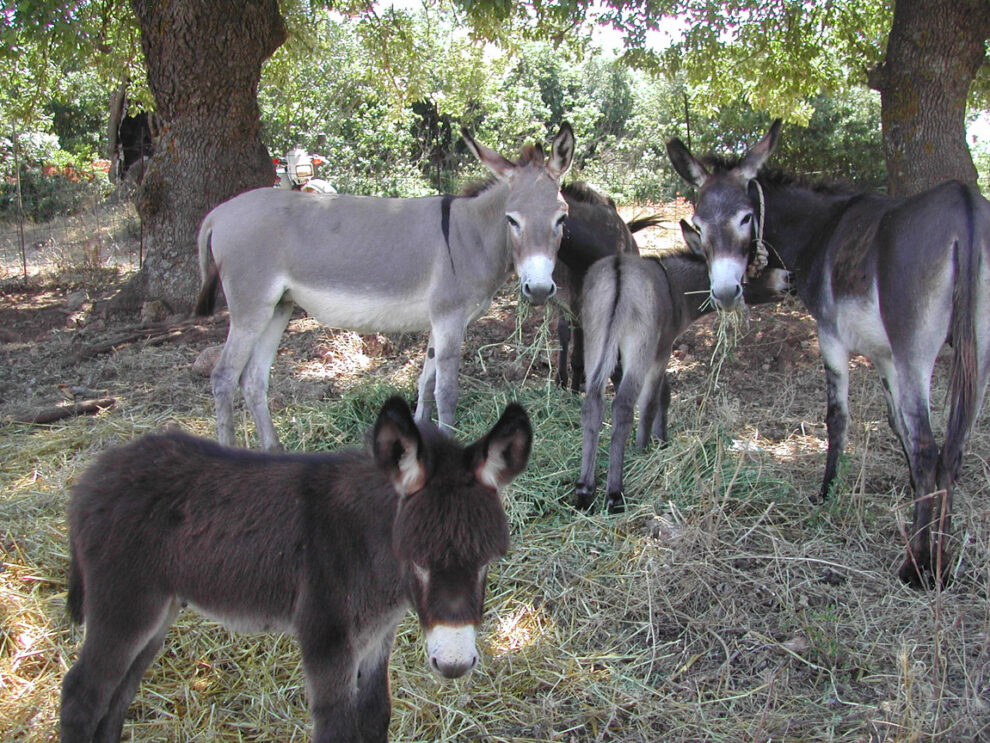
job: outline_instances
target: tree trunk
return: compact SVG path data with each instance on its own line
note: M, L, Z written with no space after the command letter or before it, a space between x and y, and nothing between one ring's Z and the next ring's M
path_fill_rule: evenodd
M284 42L287 33L275 0L131 0L140 27L150 89L154 96L161 135L139 192L137 206L145 235L147 255L141 275L126 294L133 300L160 298L176 312L190 311L199 289L196 237L200 221L211 208L245 190L274 184L274 167L260 138L261 125L257 94L262 62Z
M111 182L115 184L119 182L119 129L126 107L126 98L127 84L126 80L119 84L112 96L110 104L110 111L108 127L108 146L107 157L111 163L109 175Z
M950 178L976 184L977 173L966 143L965 130L966 99L971 83L984 60L985 42L990 34L990 0L895 0L893 19L884 63L870 75L870 85L881 93L881 114L884 152L888 177L888 190L893 196L917 193Z

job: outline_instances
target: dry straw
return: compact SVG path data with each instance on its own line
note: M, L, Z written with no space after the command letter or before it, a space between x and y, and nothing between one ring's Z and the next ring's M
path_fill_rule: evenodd
M986 422L980 422L969 447L955 521L955 582L941 593L918 593L899 584L893 574L904 547L896 522L906 495L907 472L885 423L882 392L870 368L853 368L851 438L836 497L822 507L811 506L823 465L823 383L812 342L787 370L768 362L782 346L812 338L808 320L789 311L754 313L751 329L721 365L718 388L712 387L705 355L674 359L670 444L628 454L626 514L576 513L568 505L580 458L580 398L553 386L549 324L537 313L506 340L497 334L513 304L507 295L468 340L457 426L470 438L484 432L510 398L523 402L533 418L537 438L530 467L506 496L514 540L511 552L491 573L481 668L465 681L441 682L426 668L420 633L411 615L399 628L391 672L394 707L391 738L406 741L604 741L685 743L689 741L958 741L990 738L990 531L990 473ZM36 742L55 736L59 685L83 635L65 619L66 540L64 510L69 484L100 450L173 421L200 434L213 434L209 382L187 372L201 345L122 350L114 356L36 373L36 390L74 375L119 397L118 407L97 416L41 427L8 424L0 433L0 622L0 740ZM164 651L144 680L125 727L125 739L146 741L306 741L309 729L298 652L288 637L237 636L188 612L170 634ZM318 349L327 345L325 331L295 323L272 375L281 438L294 450L323 450L362 443L376 406L396 387L412 398L421 339L399 339L392 356L374 358L351 379L313 374ZM692 348L711 348L710 322L688 336Z

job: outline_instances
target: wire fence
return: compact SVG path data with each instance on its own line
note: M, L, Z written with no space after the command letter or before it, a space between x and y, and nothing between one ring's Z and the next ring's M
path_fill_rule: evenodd
M119 187L109 196L95 188L82 198L75 198L70 207L63 203L41 203L42 198L51 198L50 192L33 201L26 197L20 209L13 208L10 202L0 213L0 282L25 282L43 277L56 277L87 270L114 269L125 272L139 269L143 260L145 243L141 223L128 191ZM634 218L648 212L671 211L669 218L676 229L676 220L682 216L681 199L665 203L642 203L621 208L624 218ZM380 182L377 195L408 195L412 190L429 191L421 182L403 178L401 174L388 182ZM345 177L334 184L341 193L356 192ZM56 213L52 219L36 222L25 214ZM640 239L649 242L649 237L643 234Z
M140 221L132 202L125 200L108 200L94 196L70 215L57 217L42 223L33 223L29 219L0 221L0 280L32 279L39 276L54 275L81 269L116 268L123 271L136 270L142 261L142 238Z

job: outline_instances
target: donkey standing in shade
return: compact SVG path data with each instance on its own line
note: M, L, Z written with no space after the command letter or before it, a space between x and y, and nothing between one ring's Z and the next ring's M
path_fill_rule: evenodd
M582 322L586 334L585 365L590 371L582 413L583 440L581 474L575 489L575 505L583 510L591 507L595 499L597 450L604 414L604 388L621 354L624 370L612 404L613 428L610 443L606 503L609 514L624 511L623 468L626 443L633 424L635 405L640 409L636 445L645 449L654 435L662 442L667 441L667 412L671 398L666 369L675 341L695 320L715 310L707 297L709 290L708 273L698 234L682 219L681 230L690 249L659 256L618 255L597 261L586 274L582 302ZM748 305L779 301L788 290L787 271L767 268L747 284L744 297Z
M461 348L467 325L485 313L514 265L524 298L541 305L556 292L552 275L568 207L560 193L560 180L571 164L575 137L566 123L553 140L549 161L538 145L527 146L516 164L474 141L466 131L462 133L470 149L496 177L488 186L471 197L386 198L313 194L266 188L246 192L214 208L204 219L197 239L203 284L195 311L201 315L212 314L221 282L230 312L229 335L212 374L219 442L234 444L233 393L239 383L264 450L280 447L266 399L270 368L295 303L326 326L370 333L431 331L420 381L416 420L429 419L435 401L441 428L453 426Z
M564 297L574 323L572 327L565 309L556 322L560 348L557 379L561 386L577 392L585 381L584 358L584 336L580 322L580 301L585 275L593 263L602 258L618 254L640 254L633 233L660 223L663 216L653 215L625 222L619 214L612 199L599 193L582 181L563 185L561 192L568 205L568 215L564 222L563 232L553 277L559 289L558 300ZM568 360L570 341L573 335L573 348L570 354L570 375L568 375Z
M428 421L417 426L406 403L396 396L383 405L372 433L373 457L359 451L325 454L276 455L229 448L183 434L152 435L106 453L80 478L69 507L71 558L68 604L73 619L86 622L87 632L79 658L63 680L61 714L61 743L118 742L125 716L142 675L158 651L181 606L188 604L243 631L292 631L299 640L317 742L324 743L386 742L390 715L388 661L396 625L411 604L425 631L428 663L448 679L463 676L476 665L475 632L481 622L488 564L508 550L509 531L499 492L526 467L533 437L528 417L519 405L511 403L489 433L466 449L447 438Z
M846 437L849 361L851 353L867 356L880 373L888 404L889 420L903 447L913 487L914 513L907 556L898 573L901 579L917 586L948 578L950 521L953 485L960 475L963 447L982 406L990 368L990 205L975 188L952 180L908 198L832 192L811 188L759 170L778 144L780 121L737 163L703 164L676 138L667 145L675 170L699 191L694 217L708 261L713 301L731 308L742 294L742 282L755 230L761 230L770 249L771 266L778 262L794 272L796 291L816 321L826 377L828 449L820 497L827 497ZM930 422L930 383L936 359L944 342L952 343L948 420L942 449L935 443Z

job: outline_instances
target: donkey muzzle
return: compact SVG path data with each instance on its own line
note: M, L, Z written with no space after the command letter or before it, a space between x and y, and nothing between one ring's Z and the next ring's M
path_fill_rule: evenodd
M471 625L452 626L448 625L436 625L426 632L426 649L430 667L438 674L449 679L461 677L468 673L477 665L478 657L475 642L475 627Z
M520 279L521 292L528 301L535 305L541 305L550 299L558 291L552 276L554 265L554 261L544 256L533 256L525 260L517 269Z
M736 309L743 301L743 289L741 280L746 268L745 261L739 261L729 258L718 258L712 261L709 272L711 297L716 306L721 309L730 310Z

